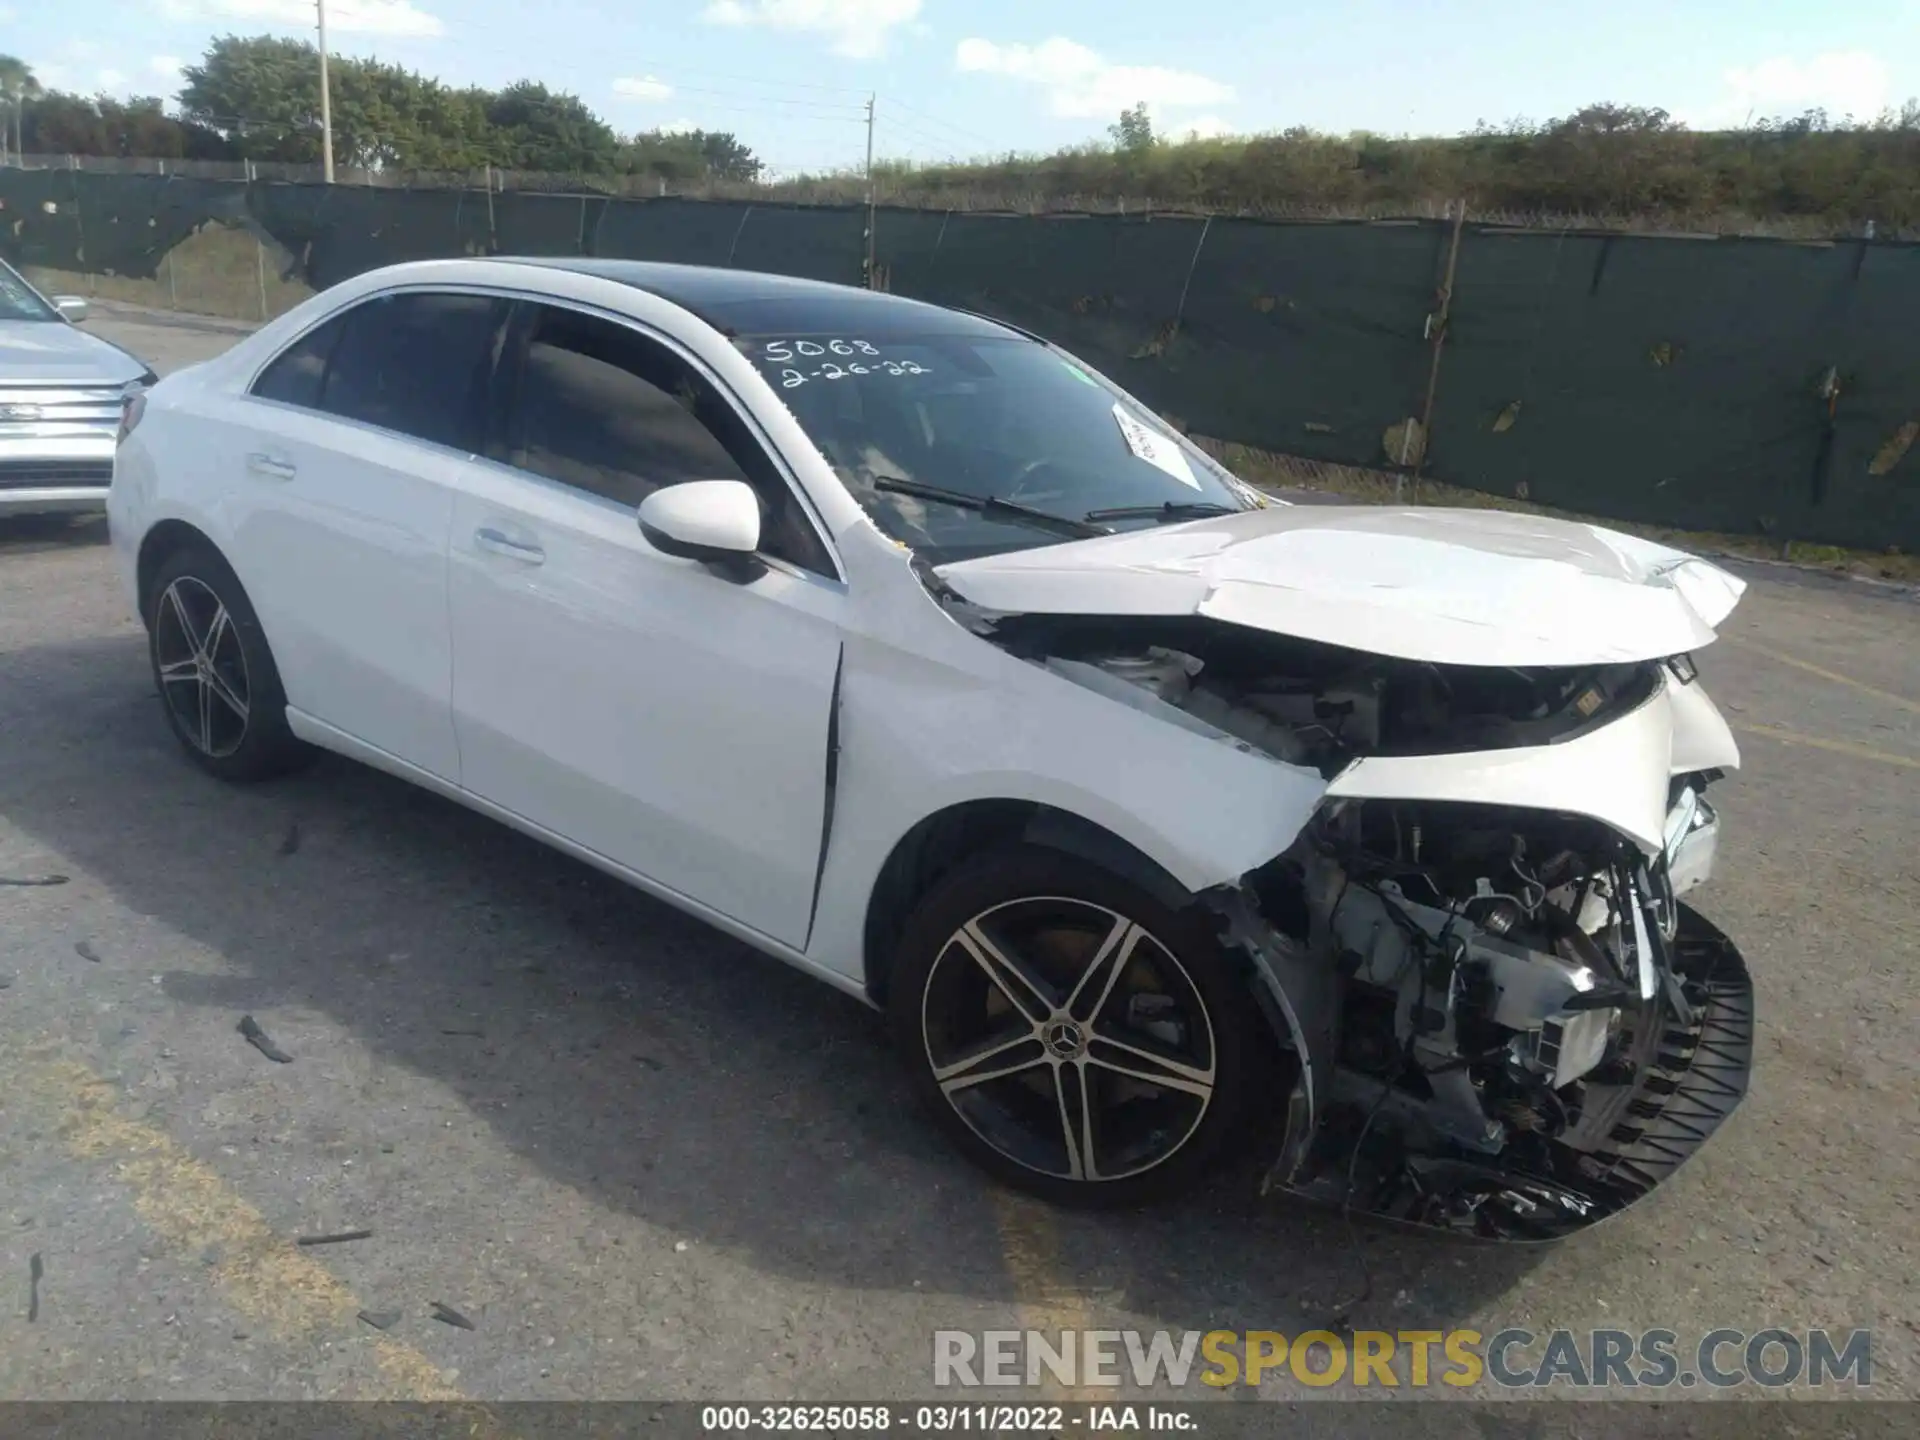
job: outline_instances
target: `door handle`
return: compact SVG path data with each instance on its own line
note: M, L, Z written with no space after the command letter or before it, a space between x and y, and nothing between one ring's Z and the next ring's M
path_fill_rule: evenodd
M545 560L545 551L536 544L524 543L514 540L499 530L491 527L483 527L475 532L474 541L478 549L536 566Z
M297 468L293 463L263 452L253 452L246 457L247 470L255 475L277 480L290 480L296 477Z

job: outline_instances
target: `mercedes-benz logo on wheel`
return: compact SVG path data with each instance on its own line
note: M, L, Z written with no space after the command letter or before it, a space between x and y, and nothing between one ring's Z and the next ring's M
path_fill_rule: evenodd
M1077 1058L1085 1049L1085 1038L1080 1026L1070 1020L1061 1019L1050 1022L1043 1031L1043 1043L1051 1055L1061 1059Z

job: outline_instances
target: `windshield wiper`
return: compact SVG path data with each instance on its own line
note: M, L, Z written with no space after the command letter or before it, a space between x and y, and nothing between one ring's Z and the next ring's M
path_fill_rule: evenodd
M1077 537L1098 536L1112 533L1107 527L1093 523L1094 517L1078 520L993 496L979 496L894 476L878 476L872 482L874 488L881 491L900 494L973 511L987 517L999 516L1022 521Z
M1200 501L1168 501L1161 505L1146 505L1097 509L1087 513L1083 519L1089 522L1143 518L1170 519L1187 519L1239 513L1237 508L1216 502Z

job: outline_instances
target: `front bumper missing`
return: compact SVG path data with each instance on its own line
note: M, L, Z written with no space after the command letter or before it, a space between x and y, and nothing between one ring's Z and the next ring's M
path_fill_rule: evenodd
M1725 934L1684 905L1668 953L1690 1014L1656 1002L1635 1022L1650 1028L1635 1048L1643 1058L1631 1082L1591 1101L1597 1121L1607 1129L1585 1148L1519 1134L1496 1156L1455 1148L1416 1154L1402 1147L1391 1125L1372 1125L1351 1104L1321 1108L1309 1144L1291 1135L1274 1176L1277 1190L1385 1220L1485 1239L1515 1242L1556 1241L1593 1226L1639 1201L1703 1146L1746 1096L1752 1062L1754 1026L1753 985L1743 957Z

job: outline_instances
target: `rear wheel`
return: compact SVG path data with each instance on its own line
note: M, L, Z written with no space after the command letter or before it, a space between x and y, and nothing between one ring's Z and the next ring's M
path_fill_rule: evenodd
M1246 987L1197 915L1172 911L1138 887L1075 857L1033 846L1014 846L967 861L924 897L907 923L891 980L889 1016L917 1092L942 1128L969 1157L1003 1181L1060 1203L1126 1206L1164 1198L1191 1186L1240 1134L1261 1053Z
M287 726L285 694L258 618L232 569L212 549L192 545L173 552L157 567L145 601L151 666L169 726L192 760L210 773L229 781L253 781L283 773L300 763L309 753Z

